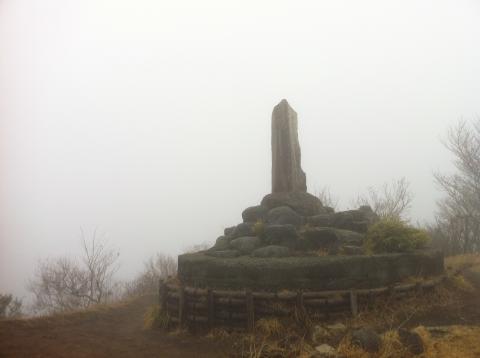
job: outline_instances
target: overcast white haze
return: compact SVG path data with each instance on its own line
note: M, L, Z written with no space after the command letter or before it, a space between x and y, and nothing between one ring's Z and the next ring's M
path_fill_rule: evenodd
M369 186L406 176L416 197L410 214L413 220L431 220L439 195L431 175L436 170L451 170L450 157L439 141L448 127L461 117L468 119L480 114L480 2L467 0L397 1L277 1L41 0L0 0L0 92L1 152L0 291L26 296L25 285L39 258L77 254L80 249L80 227L90 231L98 227L121 254L120 278L129 278L142 269L143 262L156 251L177 255L187 246L216 239L226 227L241 222L241 210L257 203L269 192L271 179L270 124L272 107L285 97L298 114L302 157L309 192L326 185L341 198L344 209L352 198Z

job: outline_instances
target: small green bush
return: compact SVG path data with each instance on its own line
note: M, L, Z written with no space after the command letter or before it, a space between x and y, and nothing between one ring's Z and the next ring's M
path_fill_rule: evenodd
M261 220L257 220L253 227L253 230L256 236L261 238L264 236L265 226L264 222Z
M415 228L396 218L385 218L370 227L367 233L365 244L367 251L375 253L383 253L408 252L425 247L430 238L426 231Z

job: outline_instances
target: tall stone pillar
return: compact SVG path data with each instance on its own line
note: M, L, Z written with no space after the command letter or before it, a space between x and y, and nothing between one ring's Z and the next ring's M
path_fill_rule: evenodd
M272 193L283 192L307 192L306 181L306 176L301 167L301 152L298 139L297 120L297 113L293 110L284 98L279 104L274 107L272 115Z

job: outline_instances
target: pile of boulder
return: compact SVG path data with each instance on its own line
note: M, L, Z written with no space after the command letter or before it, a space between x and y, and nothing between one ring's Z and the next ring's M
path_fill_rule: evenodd
M231 258L247 255L260 258L311 255L360 255L364 253L363 245L365 234L369 228L378 218L369 206L363 206L356 210L336 212L330 207L323 206L319 198L306 192L275 192L264 197L260 205L247 208L242 213L243 222L235 226L225 229L224 234L217 239L215 245L206 251L207 255L224 258Z

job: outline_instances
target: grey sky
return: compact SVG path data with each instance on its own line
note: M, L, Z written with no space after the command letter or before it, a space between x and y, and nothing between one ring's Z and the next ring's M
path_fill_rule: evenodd
M343 207L364 188L404 176L410 181L416 198L410 215L416 220L431 219L438 193L433 185L432 172L437 169L450 170L449 157L439 141L448 126L463 116L468 119L480 113L480 2L471 0L441 1L240 1L0 0L0 89L1 153L0 290L23 294L26 279L32 275L36 259L79 252L80 226L90 231L97 226L120 252L122 264L121 277L129 277L142 268L143 261L155 251L176 254L188 245L216 239L224 227L240 222L243 208L258 203L270 189L270 118L272 107L285 97L298 113L303 162L310 192L327 184L342 200Z

